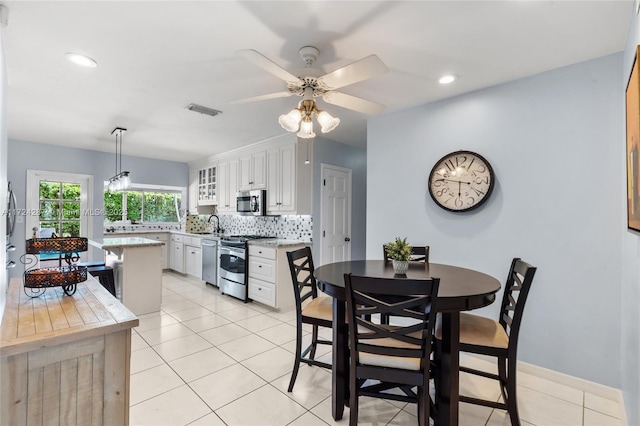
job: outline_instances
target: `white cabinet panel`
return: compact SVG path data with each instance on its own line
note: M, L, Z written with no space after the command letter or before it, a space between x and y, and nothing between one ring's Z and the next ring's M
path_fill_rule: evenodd
M266 176L266 151L261 151L244 156L239 159L239 175L240 179L239 186L240 190L264 189L267 187Z
M188 246L184 246L185 250L184 254L185 258L184 262L185 264L185 270L186 274L202 279L202 251L200 247Z

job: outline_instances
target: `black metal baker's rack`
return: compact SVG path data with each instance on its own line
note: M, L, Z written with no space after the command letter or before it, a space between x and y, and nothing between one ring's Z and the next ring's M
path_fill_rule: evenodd
M73 264L80 259L79 253L88 250L88 239L83 237L58 237L54 234L51 238L35 238L26 240L25 252L32 255L47 254L58 254L59 263L58 267L36 268L37 257L30 258L25 261L24 284L24 293L30 297L37 297L43 294L47 288L60 286L66 295L72 296L75 292L78 283L87 280L87 267ZM67 265L62 265L63 258Z

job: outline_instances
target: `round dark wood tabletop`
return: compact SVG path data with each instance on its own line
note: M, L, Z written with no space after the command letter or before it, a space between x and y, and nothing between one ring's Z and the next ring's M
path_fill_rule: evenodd
M326 293L341 300L345 300L344 275L350 273L354 275L378 278L419 279L440 278L439 295L439 310L469 310L479 308L493 303L496 294L502 286L496 278L474 270L456 266L433 263L426 264L422 262L410 262L406 276L395 276L391 263L380 260L357 260L355 261L340 262L323 265L315 269L314 275L321 290Z

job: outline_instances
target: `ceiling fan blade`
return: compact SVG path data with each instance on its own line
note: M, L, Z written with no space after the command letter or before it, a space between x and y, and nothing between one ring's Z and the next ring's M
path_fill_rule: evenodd
M369 56L345 66L318 78L318 83L324 90L332 90L346 86L386 73L388 69L385 64L381 61L377 55L369 55Z
M327 93L323 96L323 100L327 103L350 109L370 115L375 115L380 113L387 108L383 105L368 100L343 93L331 91Z
M230 104L240 104L258 101L268 100L273 99L287 97L292 95L292 93L288 91L284 91L282 92L278 92L269 94L261 95L253 97L241 99L228 102Z
M302 80L281 67L255 50L251 49L247 49L243 50L239 50L238 53L258 66L275 76L286 82L300 85L304 84Z

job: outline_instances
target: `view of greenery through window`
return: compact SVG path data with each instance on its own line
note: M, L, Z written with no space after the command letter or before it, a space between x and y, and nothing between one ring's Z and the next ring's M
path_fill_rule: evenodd
M149 191L135 191L113 192L104 191L105 222L115 222L129 220L147 222L179 222L179 212L181 205L181 194L176 193Z
M67 237L80 235L80 195L81 193L80 184L57 182L40 181L39 190L39 209L40 229L47 229L52 230L59 236Z

